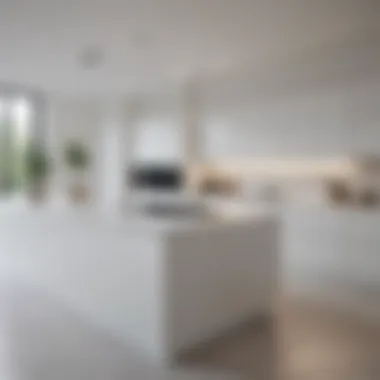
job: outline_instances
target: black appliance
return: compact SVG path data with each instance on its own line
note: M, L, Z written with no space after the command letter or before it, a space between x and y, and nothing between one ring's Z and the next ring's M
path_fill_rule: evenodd
M143 164L133 166L130 172L130 176L132 188L136 190L179 191L184 187L184 170L182 166L178 165L141 165Z

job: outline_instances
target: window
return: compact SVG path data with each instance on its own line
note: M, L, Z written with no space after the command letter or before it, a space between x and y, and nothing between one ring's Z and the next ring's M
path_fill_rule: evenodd
M1 196L14 194L20 192L23 188L25 184L24 163L25 152L29 144L41 139L41 115L39 114L42 110L40 106L39 97L36 95L26 94L20 91L9 90L1 92L1 85L0 87L0 194Z

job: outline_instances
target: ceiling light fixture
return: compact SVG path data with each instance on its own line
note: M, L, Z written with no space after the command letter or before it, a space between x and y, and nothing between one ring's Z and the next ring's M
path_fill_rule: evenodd
M94 70L100 68L104 61L104 55L100 47L94 46L89 46L82 49L79 54L79 61L80 65L83 69L90 70Z

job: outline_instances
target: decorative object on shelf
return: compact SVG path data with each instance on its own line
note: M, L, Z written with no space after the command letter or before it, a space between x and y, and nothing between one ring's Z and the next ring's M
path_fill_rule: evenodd
M356 177L356 192L357 204L364 207L369 208L375 208L379 206L380 202L380 156L376 154L366 154L356 159L356 165L358 169Z
M50 162L45 149L39 144L31 144L25 151L24 167L26 192L30 200L36 203L41 203L46 199L47 193L47 180L50 170Z
M231 197L237 194L240 189L238 181L230 177L217 174L208 174L200 180L199 189L200 194L207 196L220 196Z
M379 175L380 173L380 156L375 154L369 155L371 154L367 154L359 157L354 160L359 171L363 176L363 174L372 175Z
M379 194L374 190L370 189L366 189L362 191L361 191L358 196L359 205L371 208L371 207L375 207L379 205Z
M327 195L332 204L337 205L346 205L352 203L352 194L350 189L348 185L345 181L341 180L331 180L327 182Z
M86 185L86 180L87 170L90 165L90 155L87 149L84 145L77 141L72 140L67 143L65 147L64 154L64 159L67 166L71 172L71 176L69 188L69 193L71 200L75 203L83 203L87 201L89 197L89 191Z

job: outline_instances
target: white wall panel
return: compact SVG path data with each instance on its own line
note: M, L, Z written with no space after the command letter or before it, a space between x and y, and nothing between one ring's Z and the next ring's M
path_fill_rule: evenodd
M380 153L380 115L380 81L375 78L369 78L363 82L330 86L327 82L324 88L316 88L312 86L299 93L282 93L280 97L273 95L273 100L265 98L265 102L259 100L257 96L252 96L250 100L245 98L239 105L239 101L218 105L210 103L204 103L205 116L204 120L206 155L210 158L217 158L233 156L301 156L341 155L357 153Z

